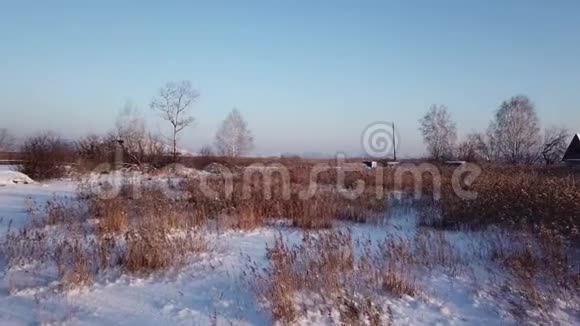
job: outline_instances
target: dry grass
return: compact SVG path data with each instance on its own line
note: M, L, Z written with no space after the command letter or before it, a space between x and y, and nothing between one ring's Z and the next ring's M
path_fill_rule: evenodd
M478 193L476 200L464 200L457 197L451 190L449 184L444 184L442 201L420 205L422 224L439 228L454 229L480 230L488 239L486 244L480 246L481 256L490 261L490 266L497 265L497 274L502 289L497 294L497 300L510 307L513 316L521 321L527 321L532 318L531 314L538 314L540 319L546 321L550 320L549 313L559 299L574 303L580 290L579 257L578 244L580 244L580 188L562 169L530 167L487 166L480 178L469 189Z
M550 224L529 225L519 223L517 228L510 224L505 224L498 221L486 221L486 225L476 225L481 231L475 234L483 239L468 249L469 255L459 254L440 245L433 246L433 242L429 240L428 245L441 253L430 256L446 267L456 266L448 271L454 273L466 266L473 264L480 265L493 276L492 283L499 287L495 293L491 293L500 305L509 310L513 317L522 322L533 320L547 322L551 320L550 314L559 302L565 301L569 306L580 308L578 293L580 293L580 259L577 239L568 232L564 232ZM471 224L459 224L460 227L473 228ZM424 241L415 241L416 244ZM438 211L432 209L426 211ZM426 265L432 265L432 261Z
M93 199L88 201L90 210L93 215L98 220L97 231L101 236L105 236L108 234L115 234L127 231L129 226L129 207L127 207L127 200L118 197L110 200L97 200Z
M438 226L459 228L460 227L479 228L494 224L510 227L533 227L538 230L542 227L556 230L574 239L580 239L580 183L574 183L570 178L559 175L554 175L554 171L549 170L545 171L541 168L525 168L487 167L481 177L471 186L471 190L477 192L477 198L473 200L463 200L454 194L448 184L444 186L443 199L441 203L441 211L442 219L436 222Z
M366 324L377 325L388 324L392 317L383 310L383 306L375 301L378 295L413 296L419 292L414 281L399 269L392 268L392 264L383 260L382 248L374 246L370 241L362 243L353 240L350 230L331 229L314 233L305 232L300 242L292 245L289 239L278 236L272 246L267 249L267 265L264 269L256 262L250 262L248 275L255 291L275 320L288 324L297 320L307 310L319 311L328 310L329 316L333 310L339 313L341 323L352 325ZM316 302L314 306L305 305L301 307L297 304L298 296L308 296L310 300ZM359 250L363 253L358 258L355 253Z
M145 225L138 229L133 229L125 234L126 244L126 250L120 260L120 264L123 270L131 274L148 275L154 272L183 264L191 253L198 253L207 249L205 243L201 234L190 232L186 232L181 235L169 234L165 228L151 225Z
M336 220L364 223L389 210L386 199L375 194L378 186L384 195L395 189L393 170L386 169L379 181L373 171L363 170L347 173L344 192L332 189L336 183L336 169L321 173L316 180L321 188L311 196L303 198L303 192L309 187L311 162L291 161L289 195L285 194L281 178L274 178L271 193L265 192L263 181L259 176L252 179L247 190L239 173L235 174L231 195L224 191L226 184L220 175L208 176L208 187L216 192L210 196L202 190L199 179L187 180L173 189L183 191L184 197L168 198L161 187L144 186L135 194L130 184L125 184L116 198L105 200L85 190L79 201L54 199L40 209L31 211L33 223L19 232L11 232L2 243L2 254L11 266L40 262L54 268L57 281L65 288L88 285L104 274L116 272L144 276L185 264L192 255L208 250L201 227L215 220L220 228L250 229L265 226L280 218L288 219L294 227L304 230L302 239L294 242L280 235L267 250L266 266L254 261L249 262L248 280L275 320L290 324L310 310L339 312L339 323L347 325L383 325L392 323L393 317L389 306L384 304L383 297L421 296L422 292L421 278L435 270L454 275L467 271L472 263L491 262L500 271L505 297L516 298L509 301L524 321L529 307L547 312L556 300L580 292L580 277L578 273L577 239L580 216L580 188L561 176L524 168L515 170L489 167L471 188L479 194L474 201L461 200L450 190L450 171L443 171L443 197L440 202L426 201L412 203L421 210L423 225L450 228L484 229L492 224L499 228L488 230L489 242L467 255L449 240L445 232L420 227L412 237L400 237L390 234L378 242L354 239L350 231L333 228ZM355 198L347 198L361 179L371 187ZM413 189L412 176L406 176L401 184L404 191ZM300 305L297 296L308 296L313 305ZM427 195L432 186L428 178L422 185ZM504 232L519 229L523 232Z
M141 276L145 276L179 266L187 262L190 256L208 250L203 233L186 209L186 203L176 203L159 194L159 189L152 187L143 190L139 199L120 196L109 200L101 199L96 196L86 196L81 200L53 200L39 209L31 210L32 216L30 224L16 232L10 232L3 241L1 253L8 264L9 269L14 266L38 268L42 265L53 271L59 286L66 289L89 285L104 274L124 272Z
M410 282L403 278L401 278L401 274L399 274L393 269L389 269L383 273L383 289L390 293L396 293L400 295L416 296L417 292L416 285L412 282Z
M573 306L580 289L577 254L564 237L549 229L544 229L538 234L523 231L519 233L507 232L497 228L494 232L473 234L472 241L466 240L455 242L448 239L445 232L420 227L413 235L406 237L389 234L379 242L361 238L353 239L349 230L334 229L318 231L305 231L303 238L296 241L279 235L267 251L265 268L258 262L250 261L247 275L257 296L274 319L286 324L292 324L309 312L318 312L329 316L339 314L341 319L335 322L352 325L367 323L387 324L393 321L390 313L384 297L423 296L433 275L459 276L472 282L492 282L485 289L505 309L521 322L550 320L550 313L558 300L565 300Z
M207 186L216 193L209 196L197 179L187 181L184 187L189 195L192 213L201 218L208 219L214 219L226 215L232 219L228 225L242 229L251 229L265 225L274 219L284 218L290 220L295 227L306 229L322 229L331 227L334 220L338 219L359 222L364 222L374 214L380 214L386 210L386 200L382 197L378 199L373 189L369 189L355 198L348 198L348 190L341 192L323 185L319 185L318 190L312 193L308 193L308 184L290 184L286 192L280 179L274 178L271 187L266 187L261 178L257 177L250 180L250 184L245 184L241 176L236 175L233 180L232 191L228 194L225 190L225 182L221 176L207 177Z
M492 237L494 244L491 251L491 259L498 264L505 277L505 281L502 288L504 292L518 299L510 301L513 311L517 311L521 318L525 318L529 311L549 312L554 306L557 300L566 300L572 302L580 291L580 280L578 254L566 239L556 231L545 228L541 228L539 234L526 232L513 232L508 235L500 236L496 235Z

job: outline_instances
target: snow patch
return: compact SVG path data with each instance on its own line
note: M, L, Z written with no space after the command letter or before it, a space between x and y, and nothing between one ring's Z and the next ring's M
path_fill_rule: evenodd
M32 184L36 182L33 180L25 174L15 171L1 171L0 169L0 186L4 186L12 184Z

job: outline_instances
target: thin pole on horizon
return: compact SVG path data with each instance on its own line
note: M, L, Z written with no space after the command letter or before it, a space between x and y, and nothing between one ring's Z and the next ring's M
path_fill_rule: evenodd
M396 146L395 129L395 124L396 123L392 122L392 131L393 147L393 151L394 161L397 161L396 152Z

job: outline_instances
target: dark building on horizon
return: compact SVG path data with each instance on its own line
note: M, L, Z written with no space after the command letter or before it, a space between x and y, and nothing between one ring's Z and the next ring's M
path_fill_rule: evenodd
M563 157L563 161L567 164L572 165L580 165L580 134L575 134Z

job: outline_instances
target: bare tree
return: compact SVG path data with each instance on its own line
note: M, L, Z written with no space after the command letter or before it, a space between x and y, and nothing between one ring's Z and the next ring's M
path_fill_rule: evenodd
M497 147L499 155L504 159L512 163L531 162L537 158L538 146L540 145L539 126L539 121L533 104L528 97L520 95L511 98L501 104L494 117L490 125L490 133Z
M467 135L466 140L462 144L463 148L459 149L458 156L463 156L462 160L463 159L468 160L475 160L492 161L496 160L498 156L496 143L492 133L488 130L487 132L474 132Z
M479 135L475 133L467 135L466 139L459 143L455 151L456 153L456 157L461 160L469 161L473 161L482 159L482 156L480 152L480 144Z
M199 97L199 93L193 89L189 81L169 82L164 87L159 90L158 96L153 99L150 105L151 108L159 113L161 118L169 122L172 127L172 149L174 163L177 159L177 137L180 132L194 121L193 117L189 115L190 108L194 101Z
M419 120L420 124L420 130L423 136L424 142L427 146L432 158L439 160L452 157L455 143L457 139L456 127L455 123L452 119L450 114L445 106L441 105L432 105L427 113Z
M496 136L495 131L492 124L487 129L485 133L478 133L478 137L481 151L487 161L496 161L500 160L501 156L499 141Z
M124 151L135 164L142 165L149 146L149 139L144 118L137 108L129 102L127 102L124 107L120 110L116 120L115 127L112 137L114 137L113 141L116 142L117 140L121 141Z
M541 154L546 164L546 165L550 165L562 159L563 156L567 148L567 141L569 137L569 133L566 128L558 127L552 127L545 130L544 137Z
M168 158L170 154L166 144L159 136L152 133L147 130L146 120L139 110L130 103L127 103L120 111L116 121L115 129L110 136L113 143L122 140L122 145L124 153L131 163L142 166L146 163L150 164L155 167L160 167L170 162Z
M7 129L3 128L1 129L0 130L0 151L7 151L11 150L14 144L14 139L8 131Z
M219 153L225 156L237 157L250 151L253 147L253 137L250 130L248 129L247 124L237 109L233 109L228 115L216 133L215 146Z

